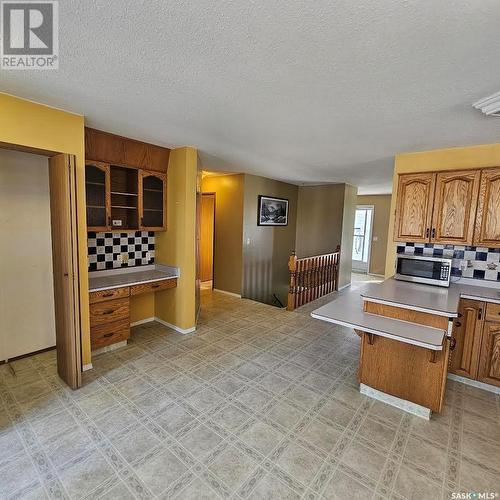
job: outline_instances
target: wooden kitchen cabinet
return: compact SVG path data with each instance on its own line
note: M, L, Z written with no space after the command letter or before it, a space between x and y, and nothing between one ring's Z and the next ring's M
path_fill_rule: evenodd
M417 174L400 174L398 182L398 189L396 207L394 241L413 242L428 242L430 237L430 230L432 219L433 200L436 180L436 173L421 173Z
M500 247L500 168L495 168L491 169L484 169L481 173L481 177L476 222L474 237L474 245L489 247Z
M132 167L138 169L144 169L167 173L170 149L129 138L90 128L85 127L85 155L86 159L108 163L114 165Z
M139 194L140 192L139 203L140 229L147 231L161 231L166 229L166 218L165 214L166 198L166 175L161 173L141 170L139 173Z
M484 326L482 334L482 339L478 379L482 382L500 386L500 304L488 303L486 306L486 313Z
M433 211L430 241L434 243L449 244L472 244L480 180L480 170L471 170L469 171L460 171L444 172L436 174L436 185L433 203Z
M454 374L473 379L477 379L479 364L479 359L481 348L481 341L484 319L485 303L474 300L461 299L459 304L458 317L453 324L453 336L455 346L451 354L449 371Z
M108 164L97 162L86 162L85 171L86 203L86 210L88 231L103 232L110 230L111 223L110 214L111 216L110 193L110 168Z

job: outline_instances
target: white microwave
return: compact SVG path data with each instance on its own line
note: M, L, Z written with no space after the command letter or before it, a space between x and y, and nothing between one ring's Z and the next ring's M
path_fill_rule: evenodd
M396 261L396 270L395 279L412 282L422 283L427 284L445 287L449 287L450 283L451 273L452 259L448 258L403 254L398 254Z

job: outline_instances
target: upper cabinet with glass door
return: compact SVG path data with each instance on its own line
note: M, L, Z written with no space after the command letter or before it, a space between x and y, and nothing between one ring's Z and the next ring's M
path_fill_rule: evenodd
M87 225L89 231L102 232L109 231L111 226L110 209L110 166L104 163L86 161L85 174Z
M140 220L140 227L142 230L155 231L161 231L166 229L166 216L165 212L166 192L166 175L161 173L140 170L139 173L139 191L141 195L139 198Z
M166 178L170 149L85 127L86 182L87 214L87 231L104 232L118 231L122 232L142 230L161 231L166 229Z

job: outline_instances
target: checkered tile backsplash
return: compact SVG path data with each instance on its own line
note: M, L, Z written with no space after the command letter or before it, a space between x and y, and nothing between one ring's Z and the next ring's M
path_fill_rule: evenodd
M150 264L154 263L155 251L155 237L154 232L144 232L138 231L134 233L102 233L88 232L88 267L89 271L138 266ZM118 255L128 254L128 263L118 262ZM149 251L150 259L148 260L146 255Z
M404 243L397 244L397 253L409 253L417 255L423 255L452 258L452 276L485 280L500 281L500 249L490 249L482 247L460 246L432 244ZM468 267L463 273L460 269L460 263L462 259L468 261Z

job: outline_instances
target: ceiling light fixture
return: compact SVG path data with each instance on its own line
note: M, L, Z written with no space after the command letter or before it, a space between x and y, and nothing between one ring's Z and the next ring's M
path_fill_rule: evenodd
M483 114L490 116L500 116L500 91L488 97L482 99L473 104L473 107L482 111Z

